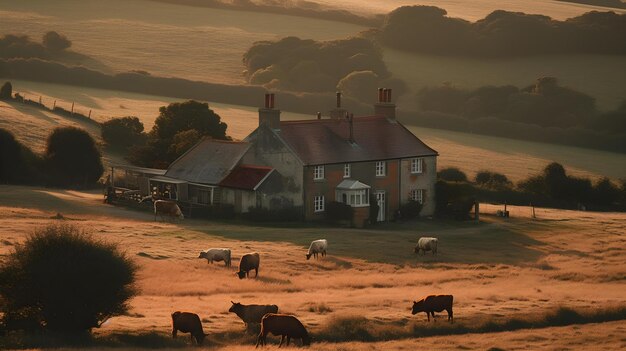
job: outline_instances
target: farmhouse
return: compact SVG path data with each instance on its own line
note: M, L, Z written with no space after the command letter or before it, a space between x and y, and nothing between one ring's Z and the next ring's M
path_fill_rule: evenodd
M135 189L149 189L154 196L176 200L181 203L199 206L233 206L236 213L245 213L251 208L278 210L289 208L299 209L304 220L324 219L328 203L336 201L354 208L354 225L361 226L370 215L370 206L374 201L379 207L377 221L392 220L402 205L412 201L422 203L421 216L433 215L435 209L436 151L429 147L396 120L396 106L391 101L391 89L379 89L378 101L374 106L374 115L356 117L341 108L341 94L337 93L337 105L327 119L318 114L316 119L297 121L281 121L279 110L274 107L274 94L266 94L264 107L259 109L259 127L242 141L225 141L203 139L178 159L162 174L133 172L132 168L122 166L112 172L134 175L135 183L146 184Z

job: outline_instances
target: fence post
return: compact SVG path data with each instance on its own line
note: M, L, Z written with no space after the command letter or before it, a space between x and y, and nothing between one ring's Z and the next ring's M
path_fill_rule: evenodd
M88 118L91 119L91 115L92 111L91 108L89 111Z
M54 100L53 105L52 111L53 110L56 108L56 100Z
M72 117L74 113L74 102L72 102L71 111Z
M479 222L479 203L477 200L474 205L475 217L475 221L478 222Z

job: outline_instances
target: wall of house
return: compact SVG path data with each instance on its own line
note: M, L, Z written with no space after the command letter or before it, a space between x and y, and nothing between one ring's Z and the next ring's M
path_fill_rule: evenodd
M251 147L242 159L242 164L247 164L267 166L274 168L270 185L265 185L258 189L262 197L262 204L264 208L273 209L270 207L299 206L303 206L302 189L303 169L300 160L284 144L273 132L264 126L261 126L245 140L251 143ZM256 205L256 199L253 204Z
M221 195L222 203L229 204L233 204L235 213L245 213L249 212L249 207L256 207L256 195L254 191L244 190L240 189L226 188L221 188Z
M399 202L400 195L398 185L400 160L386 160L386 176L376 176L376 162L365 162L351 163L351 177L344 179L344 164L339 164L325 165L325 178L322 180L314 180L314 166L308 166L304 168L306 196L305 217L308 220L319 220L324 218L325 214L322 212L314 212L314 196L324 195L326 202L335 201L339 201L335 197L335 189L338 184L345 179L350 179L357 180L372 187L369 194L373 195L379 191L384 191L386 199L385 204L385 220L392 220L395 212L399 207L400 201Z
M437 174L436 161L437 161L435 156L423 157L423 166L422 173L411 174L411 158L401 160L400 172L401 176L401 185L400 200L402 204L407 203L410 199L410 192L414 189L422 189L425 191L423 205L420 216L430 216L434 215L436 206L435 201L435 186Z

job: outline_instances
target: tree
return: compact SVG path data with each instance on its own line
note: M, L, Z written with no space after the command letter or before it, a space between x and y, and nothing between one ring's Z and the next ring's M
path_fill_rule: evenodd
M512 186L512 182L504 175L496 172L486 171L479 171L475 177L475 183L479 184L479 185L498 190L501 189L509 188Z
M189 130L185 131L182 131L176 134L173 139L169 149L169 158L172 163L175 160L183 154L193 146L200 141L201 137L200 133L195 130Z
M27 329L44 329L63 332L74 332L86 331L99 326L110 317L123 314L128 310L127 301L136 294L134 283L137 268L134 263L113 244L97 241L75 226L66 224L52 225L36 230L24 243L17 246L0 267L0 295L3 301L3 321L9 329L27 325Z
M103 123L101 127L101 134L104 141L113 146L126 147L140 143L143 138L144 125L137 117L127 116L129 117L118 118L114 118Z
M104 170L101 160L101 155L92 137L85 131L81 129L73 127L62 127L54 130L48 138L46 151L44 156L48 173L49 179L52 184L65 186L72 185L85 185L96 182L100 177Z
M0 128L0 183L23 184L38 180L41 166L41 158L15 139L14 135L9 131Z
M439 178L448 181L462 182L466 182L467 178L466 174L459 169L455 167L451 167L443 169L437 173L438 177Z
M12 84L8 81L4 83L0 89L0 99L4 99L7 100L12 98Z
M43 46L52 51L61 51L71 47L72 43L67 37L58 33L54 31L48 31L43 37Z
M224 140L228 139L226 135L227 124L221 121L220 116L210 109L208 103L202 103L192 100L181 103L172 103L166 107L159 108L160 114L155 121L153 132L157 138L171 142L174 136L181 131L194 130L198 131L201 135Z

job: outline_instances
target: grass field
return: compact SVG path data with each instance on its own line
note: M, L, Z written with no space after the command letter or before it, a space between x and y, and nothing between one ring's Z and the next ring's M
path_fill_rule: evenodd
M56 30L68 36L73 42L72 49L93 58L98 63L91 66L110 73L137 70L147 71L156 76L177 77L194 80L234 84L244 84L242 56L254 41L274 40L287 36L324 40L346 38L367 28L344 23L262 13L181 6L143 0L124 1L110 0L105 3L93 0L79 2L66 0L53 2L42 0L23 2L0 0L0 33L23 33L38 39L47 31ZM414 93L423 87L449 82L467 88L490 84L512 84L523 87L542 76L556 76L565 85L596 97L601 110L614 109L626 96L626 62L620 56L582 55L483 60L437 57L405 53L386 49L384 59L393 75L404 80L412 90L400 103L414 109ZM470 6L467 2L450 0L442 1L350 1L337 5L357 12L387 12L402 4L429 4L447 8L451 15L473 20L481 18L495 9L504 9L549 15L561 19L574 16L595 9L590 6L546 0L516 1L475 0ZM324 5L331 4L326 0L317 0Z
M345 340L340 332L339 344L325 342L314 345L313 350L411 349L415 348L485 350L487 346L505 349L584 348L588 340L601 336L598 346L614 349L623 343L624 321L474 335L425 337L418 340L400 337L428 327L424 314L414 316L410 314L411 301L432 293L452 293L455 297L455 327L469 327L489 322L504 323L512 319L536 319L561 307L568 307L584 313L621 306L626 282L626 259L625 214L591 213L559 210L537 209L537 219L530 219L530 209L522 207L509 207L512 218L505 221L492 216L496 206L482 205L483 220L480 224L428 220L380 225L370 229L339 228L301 224L275 227L235 221L215 222L188 220L178 224L154 222L152 214L102 205L102 194L15 186L0 186L0 224L12 232L0 232L0 260L33 229L54 221L49 218L59 212L71 223L81 226L98 238L118 243L140 266L138 286L141 292L131 303L132 309L128 316L113 318L96 331L101 338L116 334L156 334L166 341L171 311L184 310L199 313L212 348L229 345L251 345L254 336L244 334L243 322L227 311L231 300L247 303L277 303L281 311L296 314L313 334L324 340L331 338L328 328L339 320L353 321L363 317L374 332L389 333L393 341L365 343ZM231 247L236 261L244 252L257 251L262 256L259 279L238 280L234 274L236 263L231 269L196 258L199 251L210 247ZM438 236L440 243L439 255L415 256L411 251L417 238L424 235ZM323 237L329 240L329 254L325 259L306 261L304 254L310 240ZM433 327L448 328L443 313Z
M517 181L539 172L549 163L553 161L563 163L572 174L594 178L606 176L616 179L626 176L626 155L567 146L547 144L410 126L411 131L429 145L439 152L438 168L458 167L472 176L477 172L485 169L503 172L512 180ZM51 105L55 99L58 105L67 109L71 108L71 101L75 101L75 110L84 114L92 109L92 118L101 122L113 117L133 115L139 117L144 123L146 130L150 130L158 113L158 108L176 100L171 98L112 91L24 81L13 81L14 90L26 95L29 99L38 100L40 95L44 104ZM42 112L31 107L15 104L0 103L0 127L13 131L19 139L39 152L45 149L45 138L54 127L64 125L77 125L77 122L69 121L47 112ZM216 111L228 125L227 133L237 139L244 139L258 125L258 112L256 108L215 103L210 103L210 107ZM284 120L309 119L313 116L284 112L280 115ZM99 138L98 132L90 125L84 124L95 137Z

